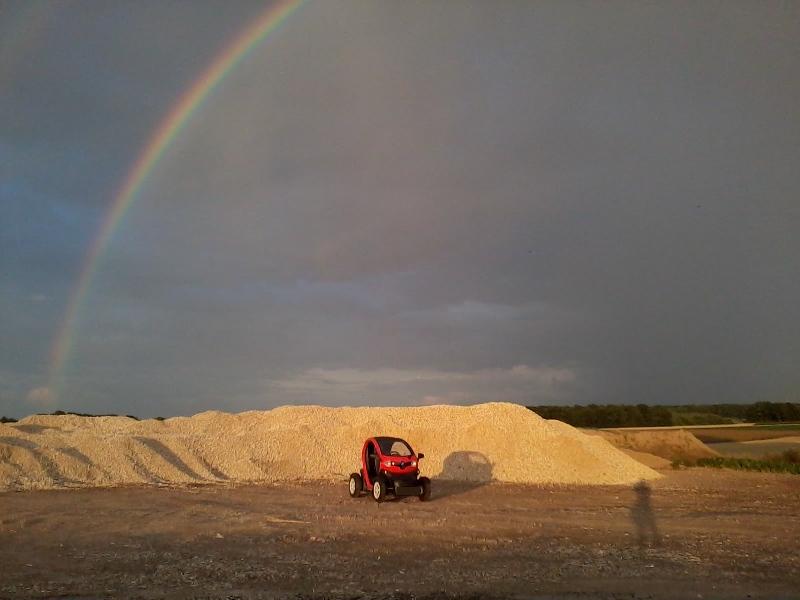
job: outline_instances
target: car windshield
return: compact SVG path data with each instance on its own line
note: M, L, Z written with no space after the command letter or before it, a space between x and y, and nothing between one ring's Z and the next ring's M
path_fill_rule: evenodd
M380 447L382 454L386 455L406 457L411 456L413 452L408 444L404 441L398 438L388 438L385 437L381 438L376 438Z

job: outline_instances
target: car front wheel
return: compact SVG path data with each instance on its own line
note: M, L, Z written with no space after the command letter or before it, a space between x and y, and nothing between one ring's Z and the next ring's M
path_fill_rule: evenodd
M426 501L430 499L431 491L431 482L429 478L425 477L420 477L419 482L421 488L421 492L419 497L420 501Z
M377 502L381 502L385 499L387 492L387 487L385 477L379 476L374 482L372 491L373 499Z
M363 481L360 475L356 473L350 474L349 485L349 493L351 497L355 498L360 496L363 489Z

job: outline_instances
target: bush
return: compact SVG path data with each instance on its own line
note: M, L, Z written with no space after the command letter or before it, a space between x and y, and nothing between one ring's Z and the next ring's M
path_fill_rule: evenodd
M800 450L796 449L790 449L776 455L771 455L766 458L771 461L783 462L800 465Z
M4 416L0 417L0 423L12 423L17 422L17 419L16 419L9 417Z
M672 463L673 468L679 468L683 466L691 466L734 469L764 472L800 474L800 452L792 449L774 457L762 459L741 458L733 457L723 457L703 458L693 461L679 460Z

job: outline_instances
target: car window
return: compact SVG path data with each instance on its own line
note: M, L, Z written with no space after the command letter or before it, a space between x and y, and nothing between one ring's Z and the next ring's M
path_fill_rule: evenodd
M411 449L403 440L395 438L379 438L378 440L382 453L386 455L403 456L401 457L411 456L413 453Z
M397 440L392 443L390 450L390 455L409 456L412 454L410 449L404 442Z

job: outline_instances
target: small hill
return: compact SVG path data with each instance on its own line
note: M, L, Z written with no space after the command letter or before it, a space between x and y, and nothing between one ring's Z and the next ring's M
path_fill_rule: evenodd
M670 429L666 430L638 430L634 431L612 430L583 430L584 432L601 437L618 448L654 455L670 461L677 460L685 460L690 461L718 456L718 454L698 439L691 433L683 429Z

